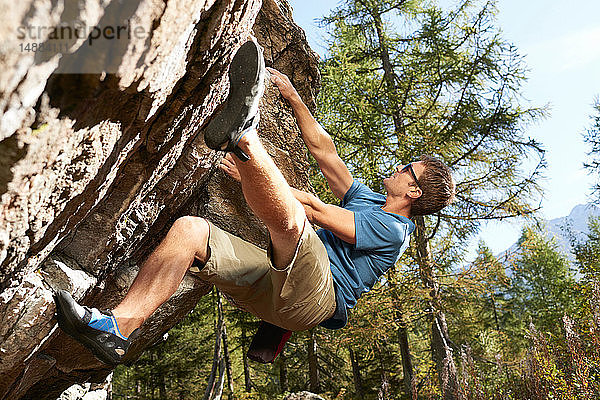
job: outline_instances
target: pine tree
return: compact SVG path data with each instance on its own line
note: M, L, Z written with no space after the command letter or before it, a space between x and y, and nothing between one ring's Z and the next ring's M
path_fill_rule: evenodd
M446 11L422 1L347 0L325 20L332 28L329 56L322 64L323 86L319 98L319 118L336 142L338 151L355 177L376 190L382 190L382 178L390 174L393 166L422 154L436 155L452 167L457 184L457 202L435 217L415 218L416 226L412 255L423 285L431 293L424 307L430 311L431 345L445 399L456 398L459 387L453 362L453 353L437 275L446 273L459 261L468 238L476 233L482 221L530 214L536 209L532 201L540 194L536 181L545 164L543 148L536 142L523 136L523 129L527 123L543 115L543 109L521 107L518 103L520 86L525 76L525 66L515 47L504 41L494 26L494 2L486 2L476 11L471 1L464 1L453 11ZM526 158L538 160L528 170L522 167ZM324 182L315 177L314 186L322 191L325 187Z
M577 296L575 279L568 260L565 255L561 254L555 240L546 238L543 232L528 226L523 231L518 243L518 253L514 262L511 266L512 272L510 289L508 291L510 305L506 316L512 320L508 325L518 341L519 336L524 337L530 321L535 325L537 329L555 336L560 336L563 315L574 315Z
M591 121L591 126L583 133L584 141L589 144L591 148L588 154L589 160L583 164L592 173L597 176L600 170L600 98L597 98L594 105L595 114L590 117ZM594 193L596 196L596 200L600 200L600 181L599 179L593 188Z
M156 392L163 399L162 393L172 394L172 398L202 398L206 387L206 378L210 373L213 351L214 336L213 321L213 306L211 296L204 296L196 307L177 325L172 328L165 336L163 341L146 350L132 366L120 365L115 370L113 380L113 392L114 398L155 398Z

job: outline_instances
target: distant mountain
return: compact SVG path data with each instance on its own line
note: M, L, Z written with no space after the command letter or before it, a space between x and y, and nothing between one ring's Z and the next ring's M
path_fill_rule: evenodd
M590 217L600 217L600 207L593 204L588 204L584 205L577 205L571 211L568 216L557 218L547 221L545 227L548 237L555 237L560 251L564 253L569 259L574 260L573 255L571 252L570 234L579 240L585 240L586 236L589 232L588 225L588 221ZM517 249L517 243L515 243L497 256L500 259L508 254L513 254Z
M547 227L548 233L551 237L555 237L559 245L560 250L571 255L571 247L570 243L569 232L579 240L585 240L586 236L589 232L588 225L588 221L590 217L600 217L600 207L590 204L586 205L578 205L573 208L568 216L554 219L547 222Z

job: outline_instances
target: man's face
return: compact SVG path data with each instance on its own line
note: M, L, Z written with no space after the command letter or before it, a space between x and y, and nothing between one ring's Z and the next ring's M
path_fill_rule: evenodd
M388 195L391 195L401 197L407 194L411 195L411 196L421 192L415 179L410 170L411 166L418 180L424 171L425 167L423 162L419 161L410 164L400 165L396 167L394 173L389 177L384 179L384 185L386 188Z

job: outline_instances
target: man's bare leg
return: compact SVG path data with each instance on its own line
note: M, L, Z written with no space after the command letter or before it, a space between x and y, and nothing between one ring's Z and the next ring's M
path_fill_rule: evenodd
M204 264L208 259L208 224L204 219L197 217L182 217L175 222L164 239L143 264L125 298L113 311L122 334L127 336L143 323L148 317L176 291L189 267L196 257ZM237 157L233 157L241 177L242 189L247 202L256 215L264 222L270 233L273 246L273 261L276 267L285 267L292 259L303 228L306 216L303 208L293 195L285 179L262 145L255 130L246 134L238 144L250 157L249 161L241 162Z
M209 229L207 221L199 217L188 216L177 219L166 236L142 265L125 298L113 311L121 333L127 337L137 328L162 304L169 299L179 286L186 272L196 257L205 264L209 256L208 245L208 235Z
M303 206L295 198L284 177L262 145L257 134L256 130L251 130L242 137L238 145L250 157L249 161L243 162L234 155L233 159L240 175L243 193L247 203L253 211L263 222L269 230L273 247L273 262L275 267L284 267L291 262L306 219L306 215Z

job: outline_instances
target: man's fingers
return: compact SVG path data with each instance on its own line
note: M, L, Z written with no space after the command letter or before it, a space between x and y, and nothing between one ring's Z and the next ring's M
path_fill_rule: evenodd
M237 167L230 153L229 152L226 156L222 158L220 164L219 163L219 168L234 178L234 179L239 180L239 173L237 169Z
M285 80L282 78L287 78L287 76L279 71L275 69L268 67L267 66L267 70L272 73L272 77L276 79Z
M271 74L271 81L278 85L278 86L283 83L283 82L282 78L275 74Z
M284 74L272 68L267 68L271 73L271 82L275 83L281 94L285 99L290 100L296 97L297 93L293 85L288 77Z
M221 163L219 166L219 168L227 174L231 176L233 176L234 172L234 170L231 166L224 164L226 163Z
M226 157L222 158L222 159L218 167L220 169L235 180L239 182L240 180L241 182L241 177L233 160L232 159L230 154L228 153Z
M230 155L229 154L221 160L221 165L225 167L230 168L234 166L234 161L232 160Z

